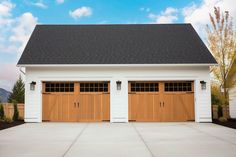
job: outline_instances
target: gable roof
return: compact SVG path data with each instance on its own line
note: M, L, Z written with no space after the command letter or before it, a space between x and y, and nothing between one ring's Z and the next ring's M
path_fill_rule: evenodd
M37 25L31 36L21 57L17 65L54 64L216 64L215 60L194 29L190 24L129 24L127 25Z

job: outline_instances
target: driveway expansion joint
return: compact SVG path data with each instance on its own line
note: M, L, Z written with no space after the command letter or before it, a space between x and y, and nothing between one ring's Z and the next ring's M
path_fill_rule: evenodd
M152 157L156 157L155 156L149 147L140 133L133 123L131 123L131 124L138 135L143 143L144 143L145 146L151 155Z
M78 140L79 138L87 127L88 127L89 124L87 123L84 127L79 133L76 137L72 142L68 148L62 156L63 157L65 157L69 151L70 151L73 146Z
M217 139L218 140L223 141L230 144L236 145L236 143L230 141L222 138L208 133L197 128L190 126L186 124L182 124L184 125L199 132L208 136L210 136Z

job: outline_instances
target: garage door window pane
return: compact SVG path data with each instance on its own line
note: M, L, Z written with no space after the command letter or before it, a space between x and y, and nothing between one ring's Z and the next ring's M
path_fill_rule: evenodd
M164 86L165 86L164 88L166 92L183 92L192 91L192 83L190 82L176 82L172 83L165 83Z
M58 89L61 89L57 87L55 92L59 92L60 90Z
M47 89L48 88L50 87L50 83L46 83L45 85Z
M80 92L108 92L108 83L104 82L105 83L98 83L94 82L96 83L92 82L94 83L80 83Z
M108 92L108 88L106 87L104 87L104 92Z
M45 92L50 92L50 88L47 88L46 86Z
M52 84L50 85L52 89L53 88L56 87L54 85L56 84Z
M55 89L53 88L51 88L51 92L55 92Z
M84 91L85 92L89 92L90 91L89 88L86 87ZM83 92L82 90L81 92Z
M133 83L135 82L131 83L131 92L155 92L159 91L159 84L157 83L148 83L144 82L140 83Z
M69 88L65 88L65 92L69 92Z
M70 92L74 92L74 88L70 87Z
M74 90L74 83L51 83L47 82L49 83L45 83L45 92L73 92Z

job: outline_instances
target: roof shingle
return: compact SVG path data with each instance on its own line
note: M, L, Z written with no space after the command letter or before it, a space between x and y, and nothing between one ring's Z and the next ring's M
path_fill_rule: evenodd
M31 36L29 41L18 63L19 65L38 64L200 64L217 63L194 29L190 24L136 24L134 25L37 25Z

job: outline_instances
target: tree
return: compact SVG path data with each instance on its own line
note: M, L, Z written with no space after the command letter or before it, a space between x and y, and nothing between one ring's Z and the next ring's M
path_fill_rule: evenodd
M9 103L14 103L12 102L20 103L24 103L24 97L25 89L24 85L25 86L23 81L20 75L19 78L16 82L13 87L12 92L9 97L8 100Z
M223 13L220 12L220 8L218 7L219 8L214 7L214 17L210 14L209 13L211 25L206 27L208 41L208 45L210 49L218 64L218 66L216 66L212 67L211 71L213 72L215 78L224 90L223 93L225 100L228 100L228 89L229 85L226 78L228 73L230 69L230 66L233 62L236 55L235 51L236 49L236 37L235 39L236 33L233 26L233 24L232 17L229 16L229 12L227 10Z
M16 103L15 101L13 105L14 109L14 113L12 119L13 121L17 121L19 118L19 113L18 108Z
M4 115L4 109L2 104L0 102L0 120L1 118L3 121L4 118L5 113Z
M211 86L211 99L212 105L222 105L226 103L224 97L221 93L219 87L216 83L212 83Z
M235 77L236 71L236 58L234 58L234 62L233 60L231 67L230 65L230 69L228 73L227 74L227 84L229 88L236 85L236 81ZM236 54L236 50L234 53Z

